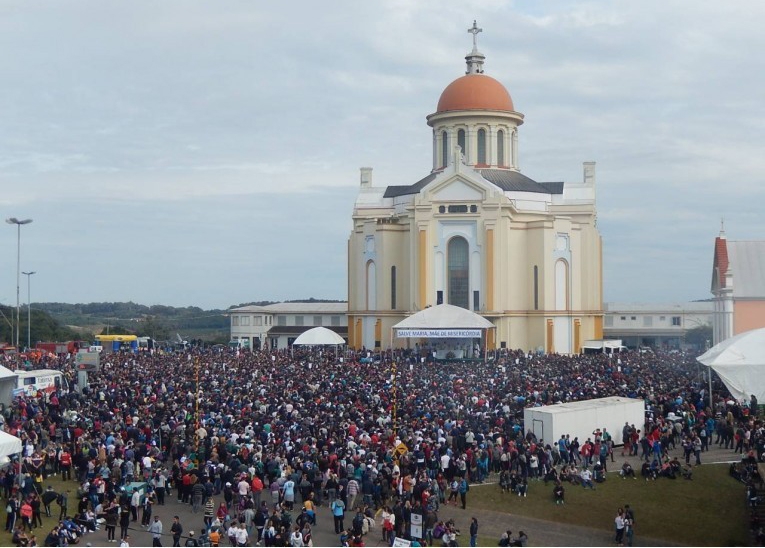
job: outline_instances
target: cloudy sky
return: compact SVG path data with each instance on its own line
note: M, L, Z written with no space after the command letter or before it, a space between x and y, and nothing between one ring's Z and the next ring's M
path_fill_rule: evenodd
M487 73L505 84L526 120L519 133L521 171L536 180L581 181L583 161L597 161L598 222L604 241L605 299L612 302L675 302L709 297L713 243L723 217L730 240L765 239L764 188L765 2L674 1L607 2L464 0L433 3L402 0L316 2L60 0L56 2L2 1L0 12L0 216L35 219L22 229L22 270L33 270L32 301L118 301L212 308L265 299L346 298L346 243L360 166L373 166L375 185L410 184L430 172L432 139L424 117L434 111L441 90L464 72L464 56L472 46L466 30L477 18ZM0 303L16 304L16 227L1 225ZM22 302L26 302L26 280L22 277Z

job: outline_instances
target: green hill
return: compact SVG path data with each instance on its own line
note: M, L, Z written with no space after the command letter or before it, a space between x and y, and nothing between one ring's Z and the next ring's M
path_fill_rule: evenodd
M65 325L43 309L33 304L31 312L31 328L29 332L32 346L39 341L62 341L82 339L90 340L92 336L91 332L75 329ZM0 341L13 344L11 325L15 325L16 308L0 305ZM26 346L27 339L28 317L27 307L23 307L20 314L20 333L19 340L21 348Z

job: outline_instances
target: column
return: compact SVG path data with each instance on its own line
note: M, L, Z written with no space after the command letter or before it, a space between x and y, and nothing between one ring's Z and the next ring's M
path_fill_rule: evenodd
M424 309L427 305L427 255L428 251L427 246L427 232L425 228L420 228L419 231L418 254L418 262L419 266L418 271L418 287L419 297L418 301L420 310Z
M490 311L495 310L494 295L495 288L494 279L494 228L487 228L486 231L486 309Z

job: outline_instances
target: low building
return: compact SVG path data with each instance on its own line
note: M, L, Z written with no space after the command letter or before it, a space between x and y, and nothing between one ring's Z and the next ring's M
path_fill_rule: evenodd
M630 348L649 347L666 349L687 347L685 336L693 328L712 326L715 304L711 301L698 301L696 302L662 304L626 303L604 303L604 337L608 339L621 339L623 345Z
M267 348L276 349L289 347L300 334L314 327L322 326L334 331L347 340L348 336L347 319L348 306L346 302L332 302L328 303L312 302L290 302L259 306L252 305L236 308L229 311L231 319L231 340L246 340L250 347L254 349Z

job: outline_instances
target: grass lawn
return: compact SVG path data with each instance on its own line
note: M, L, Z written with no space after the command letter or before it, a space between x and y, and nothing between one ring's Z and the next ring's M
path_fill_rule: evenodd
M48 477L43 484L43 491L49 485L53 487L56 492L60 492L62 489L69 490L68 497L68 514L73 516L77 509L78 501L76 496L78 487L77 482L73 481L63 482L60 475ZM45 516L44 507L41 507L43 526L34 529L32 533L36 535L38 545L42 546L48 533L58 524L58 520L60 508L55 501L51 505L51 511L52 517L49 518ZM0 546L13 546L11 533L0 532ZM5 525L5 509L7 501L3 500L2 504L3 528ZM87 541L83 541L82 545Z
M612 531L617 509L629 503L636 515L635 538L649 537L692 546L726 546L749 545L748 518L744 485L730 477L728 465L705 465L694 468L694 479L690 481L681 479L672 480L664 478L648 483L643 478L622 480L617 474L609 474L606 482L596 485L595 491L572 485L565 485L565 505L554 505L552 491L554 485L534 481L530 482L528 495L525 499L509 494L502 494L497 485L471 486L471 506L485 510L500 511L557 522L574 524Z

